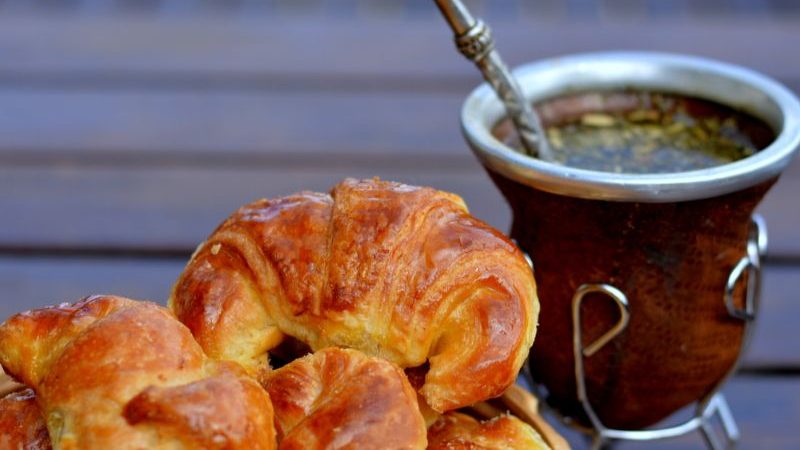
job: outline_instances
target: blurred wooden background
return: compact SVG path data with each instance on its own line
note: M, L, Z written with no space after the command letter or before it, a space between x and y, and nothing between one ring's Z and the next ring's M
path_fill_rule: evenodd
M505 231L509 225L509 210L461 139L458 124L459 104L480 78L455 52L448 32L430 0L139 0L0 0L0 320L18 310L75 299L91 293L112 293L162 301L192 250L226 216L244 202L306 189L325 190L345 176L383 178L433 186L462 194L476 215ZM493 25L499 46L511 64L573 52L619 49L660 50L713 57L764 71L800 93L800 2L789 0L605 0L489 0L467 2ZM741 448L800 449L800 437L794 428L800 419L800 358L795 331L800 308L796 293L800 285L800 161L795 162L760 209L768 220L771 239L761 320L743 371L727 388L728 397L745 435ZM620 448L699 448L699 437L693 436L650 446L627 444Z

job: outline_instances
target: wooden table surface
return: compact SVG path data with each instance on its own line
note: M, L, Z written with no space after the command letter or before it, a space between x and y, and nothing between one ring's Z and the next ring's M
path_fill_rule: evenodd
M7 1L0 8L0 319L20 310L75 299L91 293L112 293L164 302L171 284L194 248L226 216L244 202L306 189L325 190L346 176L382 178L436 187L462 194L474 214L504 231L509 227L510 211L461 139L458 124L459 106L479 77L451 48L450 36L428 1L304 1L230 2L211 2L201 7L198 2L98 2L86 0L32 7L21 1ZM697 3L728 7L726 2L678 2L684 9L630 0L622 10L612 2L544 1L473 2L493 23L500 47L511 64L572 52L617 49L659 50L708 56L743 64L773 76L800 92L800 13L795 3L748 0L734 3L742 8L715 15ZM800 354L796 332L800 306L796 293L800 283L800 159L793 164L759 209L769 223L770 240L761 317L743 369L724 389L743 433L740 449L800 449ZM650 444L623 444L621 448L700 449L698 435ZM574 434L567 435L578 449L585 444Z

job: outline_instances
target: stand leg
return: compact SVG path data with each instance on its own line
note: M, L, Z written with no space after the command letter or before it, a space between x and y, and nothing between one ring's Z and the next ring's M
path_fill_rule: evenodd
M734 418L723 394L718 394L719 404L718 412L729 444L735 443L740 437L740 433Z
M711 450L725 450L725 448L720 442L716 435L715 431L711 423L705 422L700 428L701 433L708 449Z
M591 450L610 450L611 447L610 443L603 438L599 434L592 436Z
M723 394L717 392L712 399L709 407L710 413L702 412L702 423L699 429L709 450L723 450L733 448L739 437L739 431L734 418L729 408L726 400ZM720 441L720 436L715 429L712 421L716 416L719 417L722 428L722 438L724 438L724 442Z

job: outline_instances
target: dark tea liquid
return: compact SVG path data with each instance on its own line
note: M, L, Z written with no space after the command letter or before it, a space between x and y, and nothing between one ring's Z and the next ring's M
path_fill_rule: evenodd
M567 166L600 171L622 173L666 173L701 169L729 163L750 156L768 145L774 138L774 133L766 123L749 115L707 100L670 94L635 91L614 91L573 94L545 101L535 105L545 128L556 162ZM509 145L521 150L521 145L509 121L505 119L494 127L493 134Z

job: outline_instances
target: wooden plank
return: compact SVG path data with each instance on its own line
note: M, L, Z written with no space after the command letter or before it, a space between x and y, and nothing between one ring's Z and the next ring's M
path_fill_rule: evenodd
M800 254L800 208L795 207L798 203L797 194L800 190L800 158L795 158L782 177L766 196L757 211L766 218L771 250L767 250L770 256L782 258L797 259Z
M396 84L402 87L430 83L461 92L479 78L453 50L450 35L432 5L429 13L410 19L403 17L346 18L298 16L222 19L212 16L174 18L127 15L108 16L0 15L0 72L4 81L20 84L70 82L106 80L153 85L161 83L262 85L310 83L322 88L343 83L355 88ZM679 52L713 57L749 66L797 85L800 79L797 66L781 56L779 49L798 39L798 19L790 15L776 17L752 16L710 21L589 20L578 23L561 20L537 20L523 14L506 19L493 18L495 35L510 64L569 53L613 49L632 49Z
M3 293L3 300L0 304L0 320L4 320L12 314L26 310L65 302L72 303L87 295L100 294L114 294L127 296L131 298L165 303L173 282L178 276L184 265L184 260L149 260L94 258L18 258L0 257L0 289Z
M376 176L421 185L427 185L462 194L475 215L503 230L508 226L510 213L500 195L474 160L468 170L452 170L446 162L438 163L426 160L422 167L347 167L347 159L337 166L311 160L302 168L271 165L253 169L159 168L122 169L116 168L28 168L0 169L0 204L3 208L0 230L0 246L47 248L89 248L142 250L163 249L189 252L229 214L243 204L261 197L274 197L304 190L326 191L346 176L365 178Z
M171 286L181 270L188 255L184 255L169 259L159 258L63 257L17 257L0 255L0 289L4 299L0 304L0 320L19 311L61 302L72 302L83 296L99 293L124 295L135 298L165 302ZM753 370L789 368L800 371L800 358L793 338L796 327L796 318L800 316L800 304L796 300L797 286L800 286L800 265L790 266L780 266L768 265L765 270L764 291L762 306L752 343L745 356L745 366Z
M155 14L187 16L209 14L221 14L227 17L242 15L293 16L299 15L329 17L335 18L344 16L363 17L430 16L431 7L428 2L417 0L384 0L377 2L366 0L210 0L160 0L118 0L114 1L90 0L45 1L7 0L0 4L0 12L11 11L24 12L111 15L135 12L141 14ZM667 2L640 0L601 0L600 12L592 0L538 0L532 3L521 0L469 0L465 2L475 14L490 18L511 18L525 13L539 18L546 16L592 17L600 13L603 17L616 16L630 17L635 14L639 16L698 15L713 13L718 16L741 15L756 13L777 15L798 13L798 5L791 0L738 0L733 2L722 0L708 0L709 6L698 5L687 0L674 0Z
M250 164L254 162L303 161L311 155L318 158L358 160L367 157L410 163L421 157L461 157L455 164L471 157L458 129L460 105L463 100L460 94L407 93L391 92L369 93L261 91L257 92L227 91L194 92L152 91L142 89L82 91L51 89L22 90L0 87L0 163L110 161L116 163L154 160L161 162L179 160L184 163Z
M410 158L403 164L350 165L350 159L332 161L309 158L297 166L277 163L260 165L255 164L250 168L161 167L157 168L75 167L65 166L0 168L0 204L2 208L0 232L0 247L65 248L88 248L190 251L219 222L237 207L256 198L279 196L305 189L324 191L345 177L365 177L380 176L387 179L432 186L458 193L464 197L476 215L502 230L508 230L510 212L499 193L474 159L464 159L465 168L453 168L448 160ZM770 257L796 259L800 254L800 210L791 207L800 188L800 159L792 168L792 172L770 192L761 210L770 225Z
M797 300L797 294L800 287L800 265L768 265L764 270L762 300L752 340L745 356L745 364L750 368L772 369L778 367L792 367L800 369L800 353L797 349L795 335L797 327L797 321L800 316L800 304Z

